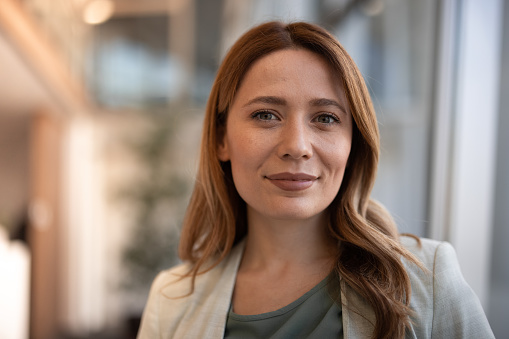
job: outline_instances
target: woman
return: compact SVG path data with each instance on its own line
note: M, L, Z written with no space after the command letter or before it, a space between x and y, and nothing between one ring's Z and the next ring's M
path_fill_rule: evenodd
M203 133L199 172L182 231L180 254L184 264L162 273L154 281L142 321L138 338L351 338L494 337L479 302L462 277L453 250L449 244L410 237L400 237L389 214L369 197L375 179L379 148L379 137L375 113L363 79L351 58L333 36L317 26L305 23L286 24L271 22L253 28L238 40L226 56L219 70L208 101Z

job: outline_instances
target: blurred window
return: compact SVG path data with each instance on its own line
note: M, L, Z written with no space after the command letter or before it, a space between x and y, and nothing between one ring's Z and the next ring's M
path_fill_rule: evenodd
M374 0L369 1L324 1L321 10L322 16L320 20L327 27L334 27L334 33L358 65L368 85L378 117L381 136L381 156L378 175L373 195L389 209L395 218L401 232L409 232L422 236L427 235L427 209L430 163L430 133L432 122L432 96L434 67L436 14L436 1L398 0Z
M168 39L168 16L164 15L143 17L127 17L113 18L102 24L95 27L92 71L89 81L94 97L100 105L111 108L127 107L136 108L164 104L179 92L179 83L182 78L180 60L169 55Z

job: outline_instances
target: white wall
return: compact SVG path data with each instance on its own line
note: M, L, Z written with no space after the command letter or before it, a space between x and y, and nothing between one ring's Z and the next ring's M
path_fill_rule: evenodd
M30 279L30 255L26 246L22 243L18 241L10 242L4 228L0 224L0 329L0 338L9 339L24 339L28 338L29 328L29 301Z
M105 326L106 318L104 301L107 285L105 274L105 250L104 235L107 227L102 223L101 194L102 183L100 173L100 163L96 155L96 143L94 122L92 118L84 117L75 117L69 120L65 137L63 153L63 213L64 212L60 246L62 255L61 278L63 287L60 320L65 330L73 334L86 334L100 330Z

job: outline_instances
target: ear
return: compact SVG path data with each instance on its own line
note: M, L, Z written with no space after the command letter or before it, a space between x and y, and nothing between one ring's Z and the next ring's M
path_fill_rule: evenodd
M217 147L217 151L218 159L223 162L229 161L230 159L228 144L225 133L221 133Z

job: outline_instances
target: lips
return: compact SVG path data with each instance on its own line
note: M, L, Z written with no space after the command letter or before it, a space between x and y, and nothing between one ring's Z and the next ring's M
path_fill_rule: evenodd
M304 173L293 173L283 172L285 173L280 173L268 175L266 177L272 184L281 189L287 191L299 191L304 190L312 186L313 184L319 177L312 175Z

